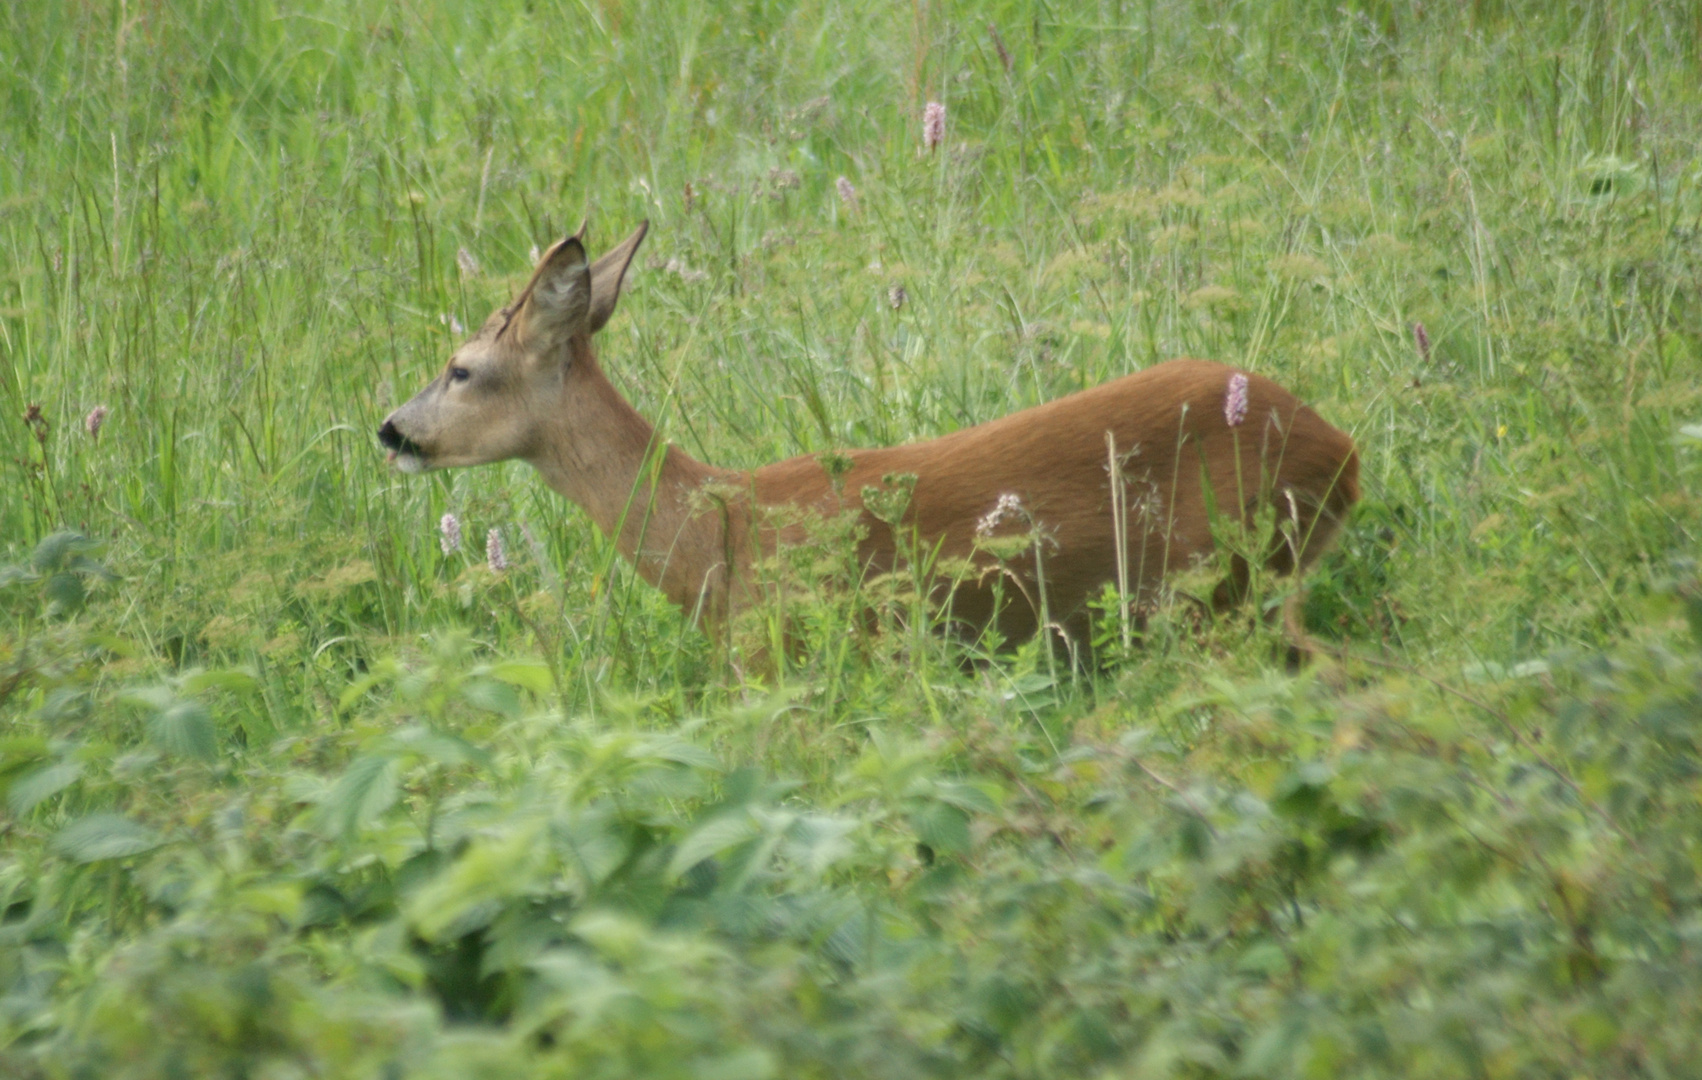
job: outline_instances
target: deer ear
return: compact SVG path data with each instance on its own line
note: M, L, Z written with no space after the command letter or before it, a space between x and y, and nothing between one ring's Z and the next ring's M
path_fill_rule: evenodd
M587 332L595 333L603 327L615 311L626 272L637 250L647 233L649 221L645 220L624 242L601 257L591 266L591 300Z
M592 299L591 272L581 240L575 235L558 242L544 255L523 295L518 320L523 342L536 351L553 351L576 335L589 332L587 321Z

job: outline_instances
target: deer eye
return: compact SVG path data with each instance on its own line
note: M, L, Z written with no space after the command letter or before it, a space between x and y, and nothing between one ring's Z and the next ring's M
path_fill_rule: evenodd
M470 377L470 373L467 368L459 366L450 367L449 376L452 382L459 383L465 383Z

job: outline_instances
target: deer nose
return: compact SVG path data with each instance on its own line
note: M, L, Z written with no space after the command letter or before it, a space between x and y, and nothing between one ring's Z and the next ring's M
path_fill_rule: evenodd
M394 451L400 451L403 447L405 440L392 421L387 419L378 430L378 439L385 448Z

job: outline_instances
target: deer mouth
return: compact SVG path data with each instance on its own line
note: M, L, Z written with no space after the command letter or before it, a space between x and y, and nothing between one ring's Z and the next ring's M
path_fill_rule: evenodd
M387 450L387 462L393 464L403 473L417 473L425 471L428 466L426 453L423 447L400 432L391 420L386 420L378 432L379 441Z

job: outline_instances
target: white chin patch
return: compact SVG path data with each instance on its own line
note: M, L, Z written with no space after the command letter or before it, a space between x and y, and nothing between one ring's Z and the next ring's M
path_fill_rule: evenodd
M428 470L428 464L420 456L410 453L398 453L395 459L395 465L398 470L406 474L419 474Z

